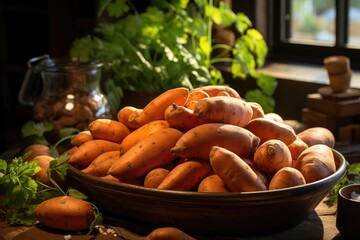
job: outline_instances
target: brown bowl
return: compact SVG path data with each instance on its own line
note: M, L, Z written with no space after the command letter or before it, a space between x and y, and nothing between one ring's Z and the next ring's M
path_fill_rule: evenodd
M308 216L324 198L330 190L344 175L346 171L346 160L339 152L333 150L338 170L330 176L315 182L300 186L284 189L255 192L231 193L204 193L180 191L175 191L152 189L124 183L110 182L85 174L70 165L68 177L72 186L86 193L105 215L109 215L155 227L170 226L177 227L187 232L205 235L212 234L225 235L254 235L265 234L282 231L290 228L305 220Z

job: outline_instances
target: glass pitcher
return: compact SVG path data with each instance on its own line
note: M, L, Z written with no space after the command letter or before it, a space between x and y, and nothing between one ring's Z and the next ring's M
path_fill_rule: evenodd
M19 100L21 104L33 106L33 117L35 121L39 121L52 123L55 130L59 130L65 127L75 127L81 130L87 127L90 122L97 118L111 118L111 112L106 98L100 88L101 71L102 63L81 63L75 60L57 59L50 58L48 54L40 57L33 58L28 61L28 68L19 93Z

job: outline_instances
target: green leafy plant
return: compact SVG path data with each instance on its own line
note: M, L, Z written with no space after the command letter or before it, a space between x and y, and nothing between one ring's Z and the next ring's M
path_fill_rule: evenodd
M339 190L343 187L352 184L360 184L360 163L352 163L354 164L349 164L347 167L347 171L344 177L333 187L328 195L328 198L324 201L328 206L332 206L333 205L337 202Z
M139 13L131 1L121 0L101 0L98 14L99 24L94 30L94 34L75 40L69 54L83 61L97 60L105 63L108 79L105 90L108 94L108 98L113 108L117 106L116 102L123 94L123 90L150 92L159 92L175 87L184 86L190 89L205 85L226 84L221 71L230 71L234 78L245 79L255 79L259 89L249 91L244 97L251 101L255 100L261 104L266 112L273 111L274 101L271 97L276 87L276 80L269 76L258 74L256 70L264 64L268 49L262 35L255 29L247 16L242 13L235 13L222 1L216 7L212 0L174 0L170 1L162 0L153 0L143 12ZM234 43L229 45L216 42L213 35L214 25L229 29L237 35Z
M68 166L68 162L69 154L60 155L56 148L60 143L70 138L75 133L79 130L72 128L63 129L60 135L62 137L53 145L46 139L45 134L53 129L53 126L49 123L44 122L36 123L32 121L28 121L23 125L22 130L23 136L32 138L32 143L41 144L49 146L52 155L56 158L51 161L49 167L46 172L47 177L51 184L46 184L35 179L33 176L41 170L36 159L29 161L24 160L31 154L27 153L8 161L0 158L0 218L7 223L11 225L23 225L30 226L35 224L36 218L34 211L37 206L42 202L53 197L64 196L71 196L83 200L87 199L87 196L76 189L69 187L63 188L58 182L64 182L67 174ZM93 231L96 225L102 223L102 216L100 212L94 204L92 204L95 211L95 218L90 227L89 233ZM56 182L54 176L60 179Z

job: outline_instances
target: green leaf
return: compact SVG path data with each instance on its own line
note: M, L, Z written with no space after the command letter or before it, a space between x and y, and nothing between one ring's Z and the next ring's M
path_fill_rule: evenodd
M7 161L2 159L0 159L0 173L4 174L6 173L7 165ZM3 175L0 175L0 177L3 177Z
M115 0L115 2L110 3L107 8L107 13L108 11L109 16L114 17L120 17L122 16L130 10L129 6L126 4L126 0Z
M82 200L84 200L88 198L86 195L76 189L72 188L69 188L67 194L69 196Z
M237 13L236 17L237 17L236 21L235 26L237 30L241 35L245 34L245 31L250 28L252 27L252 23L250 19L243 13L239 12L241 13Z
M275 91L277 86L277 82L276 78L266 74L260 74L258 75L257 76L257 80L256 78L257 85L262 91L262 92L268 96L272 96L273 95Z
M266 95L258 89L254 89L256 90L248 90L245 94L245 99L248 101L252 102L256 102L261 105L265 113L273 112L274 110L275 102L271 97Z

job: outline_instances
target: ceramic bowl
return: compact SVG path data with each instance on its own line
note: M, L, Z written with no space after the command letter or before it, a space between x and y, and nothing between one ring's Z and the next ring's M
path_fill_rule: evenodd
M205 235L209 234L228 235L254 235L265 234L282 231L290 228L305 220L308 216L324 198L330 190L344 175L346 171L346 161L340 153L334 150L334 155L336 160L337 170L334 174L318 181L300 186L277 190L239 193L204 193L180 191L175 191L152 189L129 184L106 181L99 178L85 174L70 166L68 175L70 184L88 195L104 214L153 227L171 226L179 228L187 232Z

